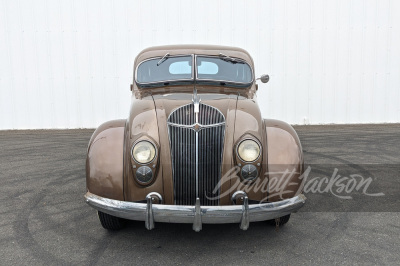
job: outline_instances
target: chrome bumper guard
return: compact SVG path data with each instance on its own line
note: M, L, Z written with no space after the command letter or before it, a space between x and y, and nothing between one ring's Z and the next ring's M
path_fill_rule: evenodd
M145 221L145 227L149 230L154 229L154 222L179 223L189 223L193 224L193 229L197 232L201 230L203 224L239 223L242 230L247 230L250 222L254 222L275 219L286 215L296 211L302 207L305 203L306 197L302 194L289 199L276 202L253 204L249 205L247 194L241 191L237 191L232 197L233 203L239 198L243 201L243 205L213 206L200 206L200 198L196 199L195 206L152 204L156 200L162 204L162 198L160 194L153 192L148 194L146 198L147 203L142 203L128 202L110 199L98 196L89 192L86 193L85 198L87 203L94 208L102 212L118 217L133 220Z

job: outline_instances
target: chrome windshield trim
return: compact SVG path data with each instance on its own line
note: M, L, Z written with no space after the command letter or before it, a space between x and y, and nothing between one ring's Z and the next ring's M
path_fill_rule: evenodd
M240 58L232 57L231 58L244 63L251 69L251 73L252 77L251 81L247 83L243 82L237 82L226 80L201 79L198 78L197 67L197 57L220 58L219 55L213 56L214 55L191 54L186 54L172 55L168 54L168 59L176 57L192 56L192 71L190 79L179 79L167 80L152 82L137 82L137 73L139 66L143 63L147 61L156 59L160 59L159 62L166 56L164 55L163 57L159 56L146 59L140 62L137 66L134 72L134 80L136 84L140 87L144 86L145 87L149 87L157 85L164 83L173 83L188 82L193 81L193 83L197 83L197 81L200 81L199 85L200 84L209 82L213 83L217 82L235 86L236 85L240 87L247 87L254 83L254 70L252 66L245 60Z

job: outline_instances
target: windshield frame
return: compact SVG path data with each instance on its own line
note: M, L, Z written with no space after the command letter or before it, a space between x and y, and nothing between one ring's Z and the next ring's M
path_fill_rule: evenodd
M169 58L186 57L191 56L192 60L191 73L191 78L189 79L179 79L167 80L148 82L143 82L145 83L138 82L137 77L137 73L140 66L142 64L145 62L152 60L160 60L164 57L162 56L152 57L144 60L140 62L137 66L135 70L135 81L138 85L139 86L143 88L150 87L154 87L158 86L162 84L165 86L171 85L175 85L186 84L194 82L194 73L195 69L194 65L195 61L195 55L193 54L180 54L178 55L169 55L167 59L160 64L160 65L166 62Z
M134 79L137 85L141 88L146 88L163 86L176 85L194 84L205 85L212 85L234 87L249 87L254 81L254 71L251 65L245 59L234 57L230 57L246 65L250 68L252 80L248 83L242 82L237 82L226 80L202 79L198 79L197 61L197 57L219 58L221 57L217 55L197 54L179 54L177 55L169 55L168 58L184 57L191 56L192 58L191 75L191 79L182 79L166 80L150 82L138 82L137 77L137 73L139 68L142 63L152 60L159 60L163 58L163 56L159 56L148 58L140 62L136 67L134 75Z

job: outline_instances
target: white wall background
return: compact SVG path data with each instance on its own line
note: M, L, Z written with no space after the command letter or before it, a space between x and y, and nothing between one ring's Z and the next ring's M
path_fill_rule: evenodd
M239 46L249 51L255 60L257 75L268 73L271 78L270 83L260 85L259 100L264 116L284 120L293 124L400 122L400 0L329 0L225 1L221 0L203 1L172 0L164 1L149 0L145 1L119 0L95 1L69 0L62 1L50 0L31 1L15 0L0 0L0 129L51 128L80 128L95 127L106 120L127 117L130 99L129 85L132 79L133 60L137 53L148 46L167 44L198 43Z

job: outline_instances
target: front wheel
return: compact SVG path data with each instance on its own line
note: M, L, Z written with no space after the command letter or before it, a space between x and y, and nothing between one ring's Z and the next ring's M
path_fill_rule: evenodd
M122 229L125 225L126 221L124 219L117 217L98 211L98 216L102 227L108 230L118 230Z
M279 218L279 221L278 226L282 226L288 222L290 218L290 214L284 216ZM271 219L273 220L268 220L267 223L271 225L276 226L277 224L275 219Z

